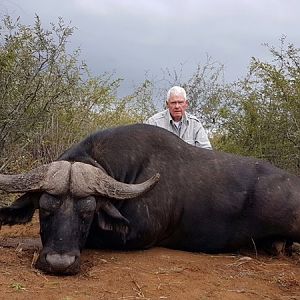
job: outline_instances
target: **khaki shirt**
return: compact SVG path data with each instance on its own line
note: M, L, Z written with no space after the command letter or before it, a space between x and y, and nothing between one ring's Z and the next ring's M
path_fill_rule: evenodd
M212 149L211 145L206 132L201 123L196 117L188 113L185 114L180 122L178 128L176 125L170 114L168 109L165 110L154 115L144 122L147 124L158 126L164 128L178 136L186 142L192 145L208 149Z

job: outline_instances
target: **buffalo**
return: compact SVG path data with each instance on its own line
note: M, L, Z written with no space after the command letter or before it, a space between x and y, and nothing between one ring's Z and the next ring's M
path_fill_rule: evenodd
M136 249L145 249L155 246L159 246L182 250L215 253L235 251L250 244L261 245L285 241L290 245L294 242L300 242L300 181L298 177L261 160L191 146L164 129L144 124L137 124L98 131L67 150L55 161L32 170L27 173L15 175L0 175L0 189L11 193L18 192L24 193L12 205L0 209L0 221L2 225L22 224L30 221L36 209L39 209L40 234L43 247L37 260L36 267L46 272L60 274L74 274L80 272L80 255L83 248Z

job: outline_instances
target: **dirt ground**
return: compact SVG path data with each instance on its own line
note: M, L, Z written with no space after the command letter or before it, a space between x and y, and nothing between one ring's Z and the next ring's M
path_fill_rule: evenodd
M74 276L54 276L45 274L33 268L33 263L37 258L40 242L38 232L40 228L36 217L33 222L25 226L3 227L0 232L0 299L57 299L62 300L85 299L197 299L227 299L231 300L256 299L286 299L300 300L300 254L296 252L290 257L273 257L253 252L248 253L211 255L199 253L191 253L160 248L154 248L150 250L129 252L89 250L83 251L81 273Z

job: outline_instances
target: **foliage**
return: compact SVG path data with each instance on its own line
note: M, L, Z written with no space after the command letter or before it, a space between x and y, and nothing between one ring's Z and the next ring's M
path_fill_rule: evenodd
M223 65L213 61L208 57L206 64L197 66L196 70L188 80L182 80L181 74L168 72L170 85L181 85L186 89L189 102L189 111L199 118L208 132L214 149L221 150L232 153L261 158L269 161L280 167L287 169L295 173L300 173L300 62L299 49L292 44L287 44L285 38L282 37L279 49L265 45L273 58L272 62L265 62L253 57L248 72L244 79L231 83L225 83L223 73Z
M183 81L181 73L167 71L167 77L155 83L147 79L128 96L120 98L116 95L122 79L115 79L113 75L105 73L97 77L93 77L85 63L79 60L80 49L69 52L68 43L74 31L73 27L66 25L61 18L48 29L44 29L37 15L33 26L25 26L5 16L0 25L0 171L8 166L12 172L30 168L33 165L50 161L57 158L68 146L95 130L113 126L141 122L157 111L158 107L156 101L159 100L160 106L164 103L167 90L171 85L181 85L188 91L189 111L199 117L208 131L214 148L229 152L258 157L268 160L280 167L299 173L300 157L300 50L282 38L279 49L265 45L274 59L270 62L264 62L256 58L252 58L247 76L243 79L233 83L224 83L224 66L208 57L206 64L197 66L195 71L189 79ZM158 87L163 81L167 81L169 86Z
M246 78L238 82L233 86L230 104L230 113L222 129L216 137L215 142L218 147L223 150L257 157L265 159L280 167L288 169L299 174L300 160L300 61L299 50L292 44L286 44L285 38L281 38L281 45L279 49L266 45L273 57L273 62L264 62L255 58L252 59Z
M0 34L0 163L2 170L7 164L12 168L21 169L29 164L47 162L56 158L68 146L94 130L120 124L131 123L141 119L139 108L128 111L128 105L134 106L138 104L137 97L145 89L141 88L134 95L121 99L117 98L116 93L121 80L112 78L111 74L104 74L98 77L92 77L85 63L79 61L80 50L78 49L69 54L67 50L68 41L74 31L73 27L67 26L60 18L57 24L52 24L49 30L44 29L38 16L36 16L34 26L23 26L19 21L13 22L10 17L5 17L2 22Z

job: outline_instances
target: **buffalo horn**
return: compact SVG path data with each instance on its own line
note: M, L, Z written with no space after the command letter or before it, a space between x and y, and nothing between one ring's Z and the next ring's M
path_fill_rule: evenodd
M85 197L91 195L99 195L115 199L127 199L136 197L144 193L153 187L155 183L159 180L159 175L158 173L142 183L136 184L127 184L116 180L110 176L103 170L99 168L95 167L91 165L78 162L76 162L72 165L71 174L71 183L70 190L72 194L78 197Z
M8 175L0 174L0 189L10 193L19 192L40 191L44 191L54 195L62 194L67 192L68 188L71 163L66 161L57 161L51 163L40 166L26 173L13 175Z

